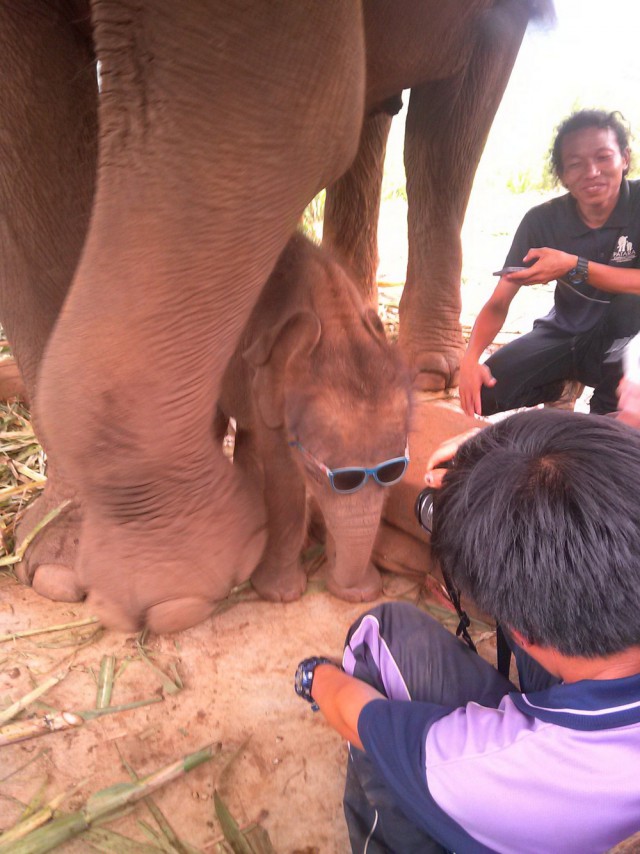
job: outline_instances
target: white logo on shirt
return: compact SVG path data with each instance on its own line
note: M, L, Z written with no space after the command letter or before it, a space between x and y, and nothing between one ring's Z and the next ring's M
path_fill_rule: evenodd
M617 245L610 259L612 262L623 263L634 260L636 257L636 253L631 242L628 238L628 236L620 236L618 240Z

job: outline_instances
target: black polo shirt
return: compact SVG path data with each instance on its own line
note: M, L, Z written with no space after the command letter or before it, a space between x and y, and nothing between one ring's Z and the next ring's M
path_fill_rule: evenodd
M533 208L526 214L518 228L504 266L520 265L530 248L547 247L557 249L596 262L619 267L640 267L640 182L623 179L619 199L607 222L599 228L589 228L578 215L575 199L568 193ZM589 285L573 285L561 278L556 283L553 309L547 316L536 321L534 325L549 326L571 334L577 334L591 329L600 319L613 295Z

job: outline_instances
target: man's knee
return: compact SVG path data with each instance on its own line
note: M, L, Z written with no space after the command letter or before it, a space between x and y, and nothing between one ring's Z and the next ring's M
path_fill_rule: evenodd
M374 639L384 639L387 644L393 639L413 632L417 630L427 636L434 631L439 631L441 627L438 622L414 605L404 602L386 602L372 608L361 615L354 623L347 634L346 645L353 648L360 643Z
M640 330L640 296L633 294L619 294L612 297L605 318L607 335L613 340L635 336Z
M483 386L481 393L481 414L486 417L501 412L524 407L533 407L543 403L547 403L559 400L563 393L565 387L566 379L560 379L537 385L533 381L516 386L509 377L504 377L492 387Z

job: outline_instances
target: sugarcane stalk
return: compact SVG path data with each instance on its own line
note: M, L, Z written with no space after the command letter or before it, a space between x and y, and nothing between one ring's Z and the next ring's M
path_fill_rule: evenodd
M69 789L58 794L41 808L6 831L0 835L0 852L8 851L10 845L23 838L52 819L55 811L70 797L87 782L88 777Z
M99 675L96 708L101 709L107 708L110 702L113 686L116 659L114 655L109 656L105 655L102 659Z
M12 719L32 702L41 696L52 687L59 683L67 675L68 670L50 677L44 681L32 691L25 695L2 712L0 712L0 727Z
M30 718L0 727L0 747L38 737L49 733L81 726L88 721L103 716L133 709L162 701L162 697L154 697L149 699L100 709L93 709L76 712L69 711Z
M207 746L172 763L135 782L117 784L101 790L90 797L82 809L72 814L53 820L46 825L35 830L22 840L12 843L11 854L42 854L71 839L90 828L93 823L108 816L117 810L135 803L160 787L173 780L212 758L215 745Z

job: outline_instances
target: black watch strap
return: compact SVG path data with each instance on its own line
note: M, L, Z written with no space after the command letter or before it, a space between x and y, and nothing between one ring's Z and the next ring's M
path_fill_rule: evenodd
M321 664L329 664L336 666L335 662L325 657L310 657L300 662L296 671L295 678L295 690L297 694L311 704L313 711L318 711L319 707L315 702L311 694L314 675L316 667Z
M575 267L570 270L566 275L567 280L572 284L585 284L588 280L588 268L589 262L586 258L579 256Z

